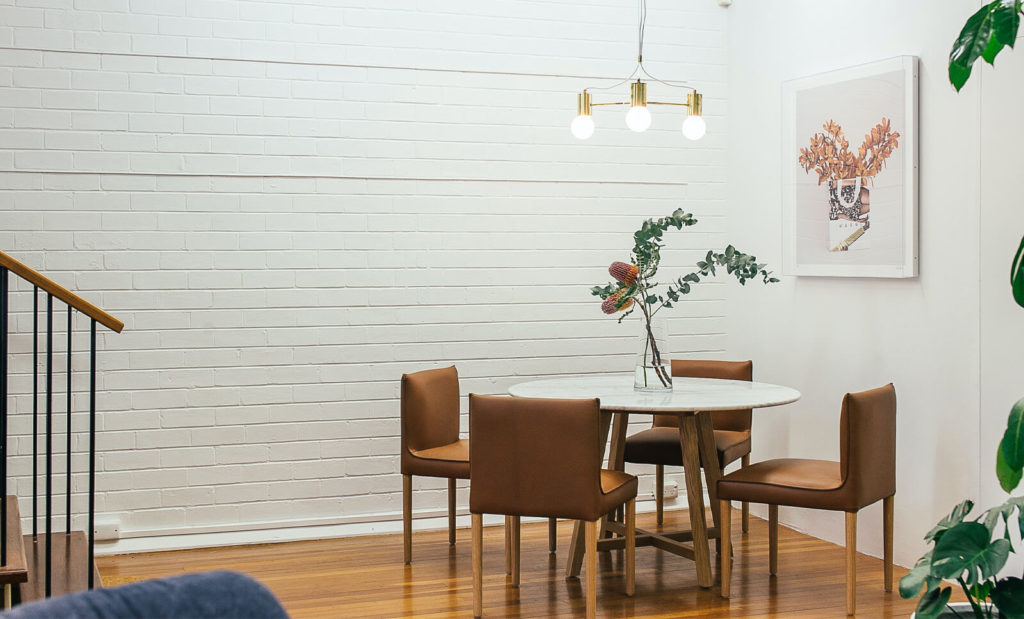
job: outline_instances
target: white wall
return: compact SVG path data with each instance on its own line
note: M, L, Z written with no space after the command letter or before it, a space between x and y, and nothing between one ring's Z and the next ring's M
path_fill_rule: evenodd
M1024 95L1024 59L1018 46L1016 53L1007 49L997 58L995 69L987 66L976 71L970 87L981 94L981 196L979 209L981 226L980 272L981 312L981 378L980 487L978 509L984 509L1003 502L1007 495L999 486L995 473L995 453L1006 426L1010 407L1024 395L1021 381L1022 367L1020 349L1024 339L1024 310L1014 302L1007 275L1024 231L1024 211L1021 207L1019 186L1020 166L1020 142L1024 132L1024 119L1020 118L1019 103ZM1006 573L1019 573L1024 565L1024 557L1014 556Z
M920 56L920 278L904 280L790 277L755 299L733 297L728 310L729 356L754 359L756 379L796 386L804 398L785 409L767 409L756 414L753 450L754 460L782 456L837 458L841 395L894 382L898 396L895 558L901 565L912 565L925 547L921 538L940 516L966 496L977 496L979 436L979 253L984 267L989 261L979 243L978 216L979 96L976 84L957 96L947 82L946 63L950 44L978 3L972 0L949 2L819 2L792 0L769 2L737 1L729 10L729 76L728 209L730 242L767 247L759 257L781 268L781 82L791 79L904 54ZM819 537L842 542L842 514L782 509L780 518ZM861 513L860 549L876 555L881 553L881 510L877 505ZM1008 257L992 267L1004 282Z
M635 8L628 1L265 2L254 0L82 0L0 0L0 247L125 320L124 334L101 337L99 512L121 518L123 537L395 519L399 506L397 382L401 373L453 363L461 369L463 392L501 393L513 382L557 373L621 371L631 367L635 325L619 325L602 315L588 288L607 279L603 264L626 257L639 221L684 207L702 219L698 228L670 237L665 269L680 268L725 239L726 12L710 0L651 0L645 57L652 71L668 79L688 79L705 93L709 135L697 145L681 139L677 114L656 111L654 129L641 137L626 131L619 113L598 111L598 134L583 145L568 134L577 90L628 74L635 52ZM671 327L677 352L720 356L725 346L725 288L711 283L674 311ZM18 452L27 453L31 341L27 294L14 298ZM429 514L443 507L443 482L421 479L415 506ZM30 467L24 455L13 466L24 476ZM20 478L19 495L30 495L27 477Z

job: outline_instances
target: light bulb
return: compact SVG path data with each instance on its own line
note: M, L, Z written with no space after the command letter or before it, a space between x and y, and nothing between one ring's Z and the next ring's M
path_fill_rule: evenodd
M574 137L583 140L587 139L592 136L595 130L595 124L591 115L585 115L581 114L574 118L570 126L571 132Z
M688 115L682 125L682 132L685 137L691 140L699 140L706 134L706 124L702 117L697 115Z
M651 126L651 115L646 106L633 106L627 113L625 118L627 126L633 131L638 132L646 131Z

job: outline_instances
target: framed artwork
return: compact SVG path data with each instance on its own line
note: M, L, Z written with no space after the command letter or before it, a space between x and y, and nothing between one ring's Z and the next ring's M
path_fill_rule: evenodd
M917 133L918 83L918 59L910 55L790 81L783 84L783 270L787 275L908 278L918 276Z

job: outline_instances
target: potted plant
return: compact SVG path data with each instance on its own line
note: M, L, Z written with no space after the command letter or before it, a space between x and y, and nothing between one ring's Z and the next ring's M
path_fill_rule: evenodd
M970 499L960 503L924 537L933 547L899 583L901 597L910 598L921 595L915 614L918 619L962 616L957 610L970 612L977 618L1001 616L1013 618L1024 617L1024 580L1015 576L997 577L1010 555L1015 550L1010 533L1011 527L1024 534L1024 496L1011 496L1002 504L969 518L974 505ZM1006 430L997 451L996 473L1002 488L1009 493L1017 487L1024 471L1024 397L1011 408ZM953 588L945 583L946 579L954 579L969 600L958 608L948 604Z
M974 503L966 499L924 537L933 547L900 582L900 595L905 598L920 596L915 616L922 619L945 616L960 617L969 614L975 617L1024 617L1024 580L1015 576L998 577L1010 554L1016 551L1010 532L1012 528L1024 535L1024 496L1010 496L1004 503L971 517ZM1022 0L996 0L984 6L968 19L950 53L949 78L958 92L965 84L977 59L982 58L991 64L1005 46L1013 47L1019 26L1022 7ZM996 473L1002 488L1009 494L1017 488L1024 473L1024 397L1010 409L1006 430L997 450ZM1011 287L1017 305L1024 306L1024 238L1011 265ZM965 603L949 605L953 587L945 583L946 579L954 579L969 600Z
M663 321L654 321L655 317L663 308L670 308L684 295L691 291L691 286L716 273L716 268L724 268L741 283L759 276L765 284L778 282L755 257L739 251L730 245L719 253L709 250L703 260L696 262L697 270L676 279L662 293L657 290L659 283L654 280L660 264L663 234L671 228L679 229L697 224L697 220L689 213L677 208L671 215L655 220L648 218L634 234L634 244L629 263L613 262L608 271L616 281L592 288L592 294L602 299L602 311L607 314L622 312L619 322L639 307L642 315L642 329L635 375L634 388L638 390L670 390L672 386L671 370L666 343L667 333Z

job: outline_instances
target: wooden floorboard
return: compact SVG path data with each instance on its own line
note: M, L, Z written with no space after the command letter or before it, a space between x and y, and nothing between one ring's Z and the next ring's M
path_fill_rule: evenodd
M455 547L448 546L447 531L420 532L413 535L413 564L403 565L401 535L377 536L173 552L98 557L97 563L106 586L183 573L227 568L248 573L270 587L294 618L381 617L468 617L472 612L471 538L469 528L459 530ZM710 591L698 588L694 563L652 548L638 548L636 562L636 597L624 596L623 551L601 552L598 568L598 615L605 617L845 617L844 552L841 547L780 527L779 576L768 576L767 522L752 517L749 535L734 532L734 561L731 600L719 597L717 565L714 570L716 583ZM558 554L547 553L547 523L524 525L522 537L522 584L518 590L505 584L502 527L487 527L484 534L484 615L492 617L566 617L583 615L584 601L581 581L564 579L564 567L572 523L559 522ZM898 592L883 592L882 560L862 555L858 556L857 616L874 618L909 617L916 603L899 598ZM689 526L685 510L665 513L665 529ZM655 530L654 514L642 514L637 517L639 527ZM897 567L896 581L907 571Z

